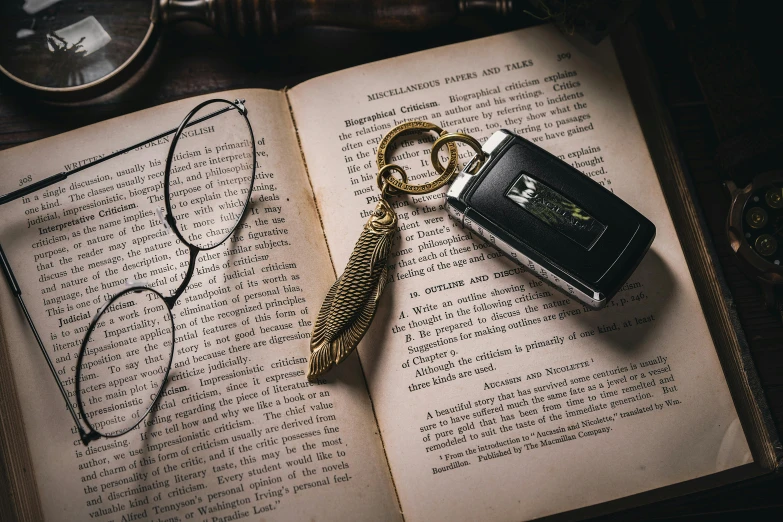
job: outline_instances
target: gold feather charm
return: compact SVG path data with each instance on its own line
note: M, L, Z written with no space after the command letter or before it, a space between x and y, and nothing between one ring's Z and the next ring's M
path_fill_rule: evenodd
M364 227L343 273L330 288L315 321L311 337L311 350L307 376L310 381L324 374L351 354L367 331L375 313L378 301L386 284L388 272L387 262L397 230L397 215L387 201L381 197L370 218Z
M379 169L376 180L381 196L371 216L360 235L343 273L331 287L317 316L310 340L310 355L307 376L309 380L315 380L351 354L365 334L375 314L378 302L386 284L389 270L388 261L397 227L398 217L385 198L399 194L425 194L435 191L453 179L457 172L458 152L454 141L464 141L480 153L481 147L474 139L462 134L448 133L436 125L421 121L409 121L400 124L390 130L384 137L378 147L377 162ZM434 180L418 185L410 185L404 168L389 162L390 145L397 136L423 131L434 131L439 135L431 154L438 177ZM445 168L438 159L438 150L445 145L448 150L449 162ZM393 178L392 172L397 172L401 179Z

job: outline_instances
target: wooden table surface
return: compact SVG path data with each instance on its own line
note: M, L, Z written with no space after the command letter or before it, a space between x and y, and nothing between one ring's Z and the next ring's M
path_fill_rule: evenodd
M532 24L532 19L521 17L511 20L458 20L451 26L424 34L407 35L372 33L335 29L303 29L283 36L275 42L255 52L244 52L217 37L211 30L187 22L170 28L165 33L155 60L135 88L122 95L104 99L88 108L53 106L22 97L0 84L0 149L12 147L130 112L203 93L246 87L280 89L335 70L432 47L493 34ZM707 112L696 84L683 67L682 57L671 60L676 51L660 44L660 21L650 9L642 12L649 53L658 68L665 100L669 107L726 277L736 302L742 325L749 340L760 377L778 428L783 428L783 330L779 318L765 310L757 287L740 272L726 244L722 226L729 200L722 188L712 162L716 141ZM660 503L611 516L604 520L712 520L783 519L783 477L768 477L761 480L733 485ZM757 36L759 49L774 52L780 48L771 29L768 35L761 30ZM771 81L776 101L780 103L783 86Z

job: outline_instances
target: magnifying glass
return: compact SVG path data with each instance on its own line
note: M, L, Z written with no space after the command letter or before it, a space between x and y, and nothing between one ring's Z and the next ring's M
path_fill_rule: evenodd
M41 98L53 101L72 102L91 98L107 92L132 76L146 60L158 39L160 7L158 1L144 0L1 0L0 5L0 71L17 86Z
M287 0L283 2L260 2L256 0L0 0L0 72L16 86L39 98L55 102L78 102L99 96L123 84L141 69L155 51L163 24L185 20L196 20L208 24L227 36L256 40L303 25L325 25L382 30L422 30L446 23L459 14L479 10L505 14L511 11L513 0L390 0L382 3L359 0Z

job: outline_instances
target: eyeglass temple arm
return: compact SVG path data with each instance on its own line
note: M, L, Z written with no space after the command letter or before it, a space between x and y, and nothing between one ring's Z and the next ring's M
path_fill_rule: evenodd
M79 422L76 413L58 376L55 368L46 350L29 312L23 300L21 290L16 280L11 267L1 245L0 248L0 264L7 281L17 299L44 357L65 401L67 407L71 415L78 430L80 438L85 445L99 437L96 432L86 433Z
M10 202L57 183L61 182L71 175L111 159L158 140L177 131L177 128L174 128L143 141L112 153L108 155L67 171L59 173L36 182L0 197L0 205ZM188 127L200 123L208 119L228 111L237 107L230 105L191 121L185 126ZM235 103L246 114L246 110L243 104L244 100L236 100Z
M52 185L60 182L66 179L71 172L64 172L57 174L36 182L27 186L5 195L0 196L0 205L10 202Z

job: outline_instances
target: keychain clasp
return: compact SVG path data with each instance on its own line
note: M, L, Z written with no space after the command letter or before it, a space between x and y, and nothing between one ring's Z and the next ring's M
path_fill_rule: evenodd
M384 137L378 147L377 160L379 171L377 178L377 184L383 195L395 195L401 192L412 194L424 194L432 192L451 182L458 173L458 152L454 142L467 144L475 151L477 160L472 162L470 173L475 174L486 158L480 143L475 138L463 133L453 133L445 131L437 125L428 122L415 120L403 123L391 129ZM389 163L390 144L399 136L422 131L434 131L440 136L434 143L431 153L431 161L435 170L439 175L436 179L419 185L409 184L403 168L395 164ZM439 152L444 145L447 146L449 157L447 165L443 166L438 156ZM391 171L398 171L404 179L400 180L391 176Z
M391 170L403 172L402 168L395 165L395 169L386 169L389 165L390 144L400 135L424 131L433 131L442 136L450 134L432 123L421 121L409 121L396 126L387 133L379 144L377 155L377 163L379 170L378 181L379 187L385 194L395 195L401 192L412 194L426 194L434 191L450 182L458 173L458 152L456 146L450 142L446 143L449 154L449 160L445 169L440 162L434 165L439 176L434 180L418 185L407 183L407 179L400 180L391 176ZM384 182L388 185L384 190ZM389 171L389 175L384 174Z
M431 161L436 171L440 172L445 170L440 161L438 154L443 145L457 142L466 144L472 148L476 154L475 159L471 167L467 172L471 174L475 174L484 162L486 158L481 145L476 139L469 135L462 133L447 133L440 134L440 136L433 145L431 153Z

